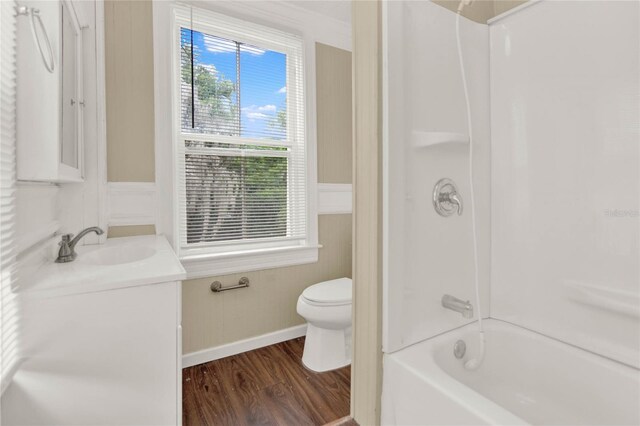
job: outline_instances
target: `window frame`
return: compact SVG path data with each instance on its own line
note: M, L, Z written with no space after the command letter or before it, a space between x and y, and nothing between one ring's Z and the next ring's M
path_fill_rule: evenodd
M248 271L316 262L318 257L317 212L315 97L315 42L306 39L291 31L283 30L276 26L262 25L198 7L199 16L210 14L215 19L222 18L252 26L283 31L301 38L300 53L286 49L277 43L245 37L227 29L222 29L200 21L192 26L184 14L185 6L174 4L171 9L171 38L172 46L170 50L171 66L171 91L173 172L172 177L173 195L172 230L170 240L190 278ZM184 178L179 174L183 171L185 149L184 142L190 138L226 143L236 143L240 139L245 141L239 145L249 144L291 146L291 135L286 142L248 138L238 138L221 135L207 135L183 132L181 124L180 31L184 26L212 35L287 54L299 54L301 59L304 114L296 114L297 120L296 126L304 125L304 143L299 154L293 152L289 155L305 155L305 180L303 192L306 208L306 235L302 238L289 240L285 238L266 241L247 241L237 240L200 247L187 247L183 244L186 230L183 226L185 213L182 201L186 191L180 186ZM296 66L291 61L287 61L287 87L289 87L291 68ZM288 191L296 190L288 187Z

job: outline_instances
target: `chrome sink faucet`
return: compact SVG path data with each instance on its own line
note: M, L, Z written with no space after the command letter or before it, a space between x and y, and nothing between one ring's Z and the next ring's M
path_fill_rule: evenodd
M464 318L473 318L473 307L469 301L464 301L453 296L449 295L444 295L441 302L443 307L460 313L462 314Z
M89 233L94 231L97 235L101 235L105 232L101 228L97 227L90 227L81 231L76 237L72 239L73 234L63 234L59 243L60 248L57 259L54 261L57 263L65 263L73 261L77 257L77 253L75 251L75 247L79 240Z

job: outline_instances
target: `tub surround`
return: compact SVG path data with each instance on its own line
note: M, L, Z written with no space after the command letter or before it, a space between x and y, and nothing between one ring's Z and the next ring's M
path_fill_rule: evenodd
M639 2L564 2L541 1L503 18L491 25L492 175L492 263L491 316L512 322L630 365L640 368L640 299L638 295L640 279L640 194L640 107L638 103L640 88L640 35L638 21L640 6Z
M537 1L492 20L488 27L460 19L462 52L470 91L481 294L486 340L486 356L477 371L466 370L463 363L477 356L480 339L477 323L465 325L461 316L438 305L444 293L470 300L476 311L470 255L472 234L468 214L435 221L428 191L436 180L427 173L436 173L460 183L462 200L469 201L468 145L441 144L415 149L407 136L416 131L466 132L465 113L455 39L455 15L429 2L390 2L386 8L387 77L386 196L388 211L385 282L383 424L640 424L640 300L638 296L640 240L639 199L638 103L640 64L637 2L571 2ZM466 355L456 360L453 349L459 339L466 343Z
M527 2L527 0L476 0L462 10L462 16L473 21L484 24L490 19ZM436 4L446 8L453 12L456 12L460 2L459 0L431 0Z
M472 321L455 312L441 308L441 297L447 293L472 302L477 319L474 282L468 143L443 143L426 146L415 144L414 134L453 134L457 140L469 140L458 59L456 53L455 14L429 1L425 2L388 2L385 23L388 27L387 70L388 127L385 181L388 191L385 202L385 231L389 237L385 249L384 316L387 328L383 343L384 352L391 352ZM488 27L462 18L460 24L465 61L472 72L467 72L473 124L474 164L480 288L482 315L487 318L490 308L490 161L489 48ZM462 216L441 217L433 207L432 194L435 184L444 178L453 180L464 205ZM418 56L414 52L430 52Z
M482 315L515 323L639 368L640 356L640 300L637 296L639 240L638 189L638 49L637 2L567 2L539 1L496 19L488 26L461 20L461 41L470 91L473 133L476 200ZM470 214L443 219L434 214L425 182L435 182L436 176L453 178L460 186L462 200L469 201L468 170L468 145L436 145L416 151L404 134L416 130L437 131L436 125L458 133L466 132L459 65L455 52L455 14L428 2L391 3L387 8L388 38L388 61L389 143L404 139L406 147L388 150L388 188L406 188L389 192L388 234L388 272L385 278L386 316L385 352L390 352L461 325L465 320L439 306L441 296L448 293L473 302ZM430 54L423 56L411 53L426 49ZM437 39L437 45L424 44Z

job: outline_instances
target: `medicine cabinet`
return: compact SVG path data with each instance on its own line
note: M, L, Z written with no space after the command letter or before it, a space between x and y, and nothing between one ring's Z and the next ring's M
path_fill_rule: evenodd
M72 2L68 0L53 1L25 1L18 4L17 35L17 176L19 180L57 182L79 182L83 180L83 59L82 28Z

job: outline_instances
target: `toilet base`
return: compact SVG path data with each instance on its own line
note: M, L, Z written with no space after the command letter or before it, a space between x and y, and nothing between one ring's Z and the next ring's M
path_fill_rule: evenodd
M303 364L309 369L316 372L324 372L340 368L351 364L351 327L336 330L320 328L308 323L302 360Z

